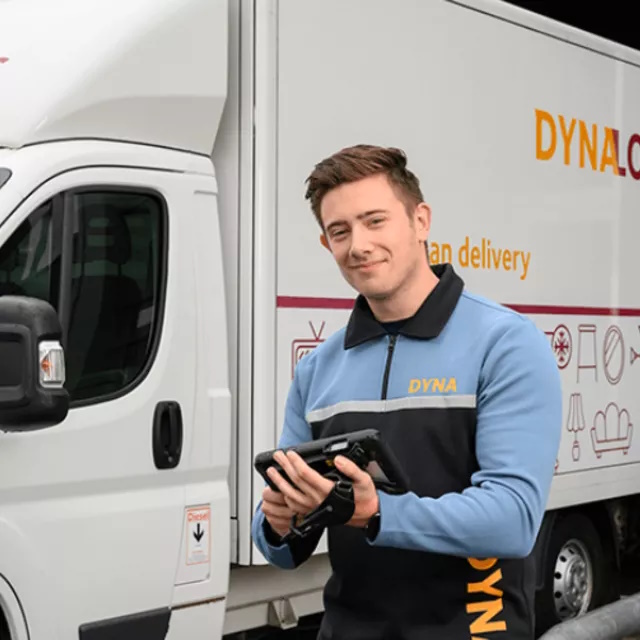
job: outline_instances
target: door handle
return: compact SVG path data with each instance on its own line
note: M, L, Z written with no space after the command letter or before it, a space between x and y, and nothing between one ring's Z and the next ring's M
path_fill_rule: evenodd
M155 465L159 469L173 469L179 464L181 456L183 439L183 428L181 410L179 403L172 401L164 401L157 404L154 412L152 444Z

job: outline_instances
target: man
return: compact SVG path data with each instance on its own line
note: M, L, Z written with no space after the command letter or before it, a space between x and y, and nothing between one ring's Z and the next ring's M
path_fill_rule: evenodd
M559 373L546 338L530 320L502 306L469 293L450 264L430 266L425 251L432 216L415 175L407 169L405 154L398 149L362 145L345 149L319 163L309 178L307 196L322 231L321 239L350 285L359 293L348 324L299 362L287 400L284 427L279 447L364 428L377 428L405 469L411 485L409 494L391 496L375 489L371 477L345 458L336 458L336 466L353 480L355 512L347 524L329 527L329 552L333 571L325 589L321 639L486 639L533 640L534 565L531 553L546 506L560 438L562 405ZM269 562L286 569L299 566L313 553L321 534L282 541L294 514L307 514L326 499L334 484L309 468L298 455L276 454L291 483L275 472L271 477L279 491L266 488L253 522L253 538Z

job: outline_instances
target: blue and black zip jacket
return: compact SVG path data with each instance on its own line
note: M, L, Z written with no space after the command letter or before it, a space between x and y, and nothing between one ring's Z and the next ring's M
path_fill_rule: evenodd
M548 498L561 434L562 408L560 375L547 338L528 318L468 292L450 264L432 267L440 281L417 312L394 333L377 322L363 297L358 297L347 326L336 333L299 362L287 400L284 426L278 447L365 428L376 428L402 464L410 482L410 492L399 496L380 493L381 530L373 541L367 540L362 529L346 526L331 527L327 533L332 572L324 591L325 614L320 637L324 639L485 639L533 640L534 563L531 555ZM254 542L270 563L283 568L296 568L312 554L320 538L281 544L257 507L252 528Z

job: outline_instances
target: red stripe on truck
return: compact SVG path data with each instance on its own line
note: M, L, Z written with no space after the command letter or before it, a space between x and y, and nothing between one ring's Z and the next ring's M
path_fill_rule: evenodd
M532 305L525 305L511 304L506 306L520 313L534 315L574 315L597 316L623 316L630 317L640 316L640 309L599 307L575 306Z
M355 299L343 298L304 297L286 296L277 296L277 308L288 308L309 309L313 308L324 309L352 309Z
M532 315L572 315L595 316L640 317L640 308L635 309L629 308L574 306L538 305L514 304L503 305L523 314ZM277 308L302 309L317 309L350 310L354 303L354 299L345 298L304 297L294 296L277 296Z

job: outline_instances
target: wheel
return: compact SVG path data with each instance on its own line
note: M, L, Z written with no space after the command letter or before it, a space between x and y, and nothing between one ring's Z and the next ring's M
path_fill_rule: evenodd
M583 614L610 601L613 559L607 557L598 533L591 520L583 514L576 513L559 516L554 524L550 536L544 561L543 588L536 594L536 632L538 637L554 625Z

